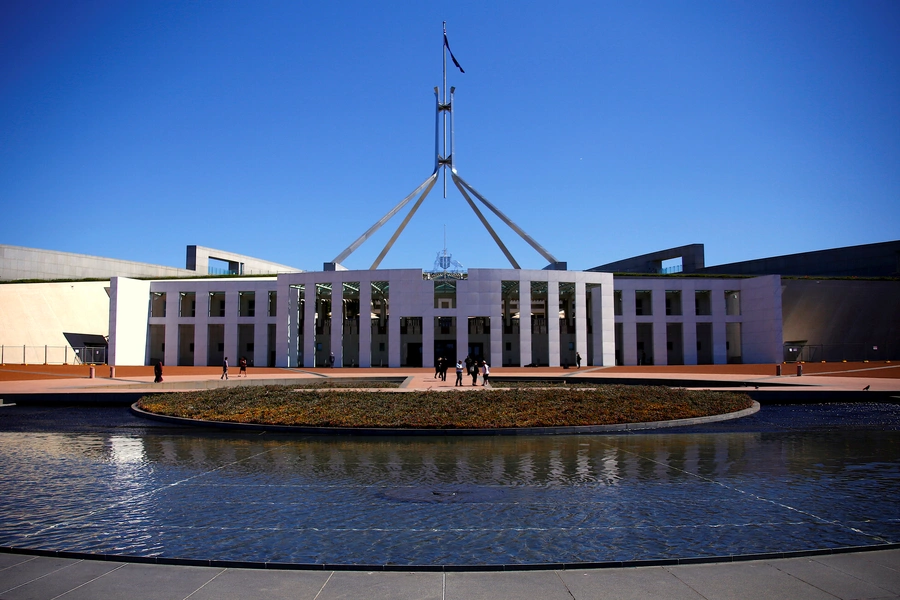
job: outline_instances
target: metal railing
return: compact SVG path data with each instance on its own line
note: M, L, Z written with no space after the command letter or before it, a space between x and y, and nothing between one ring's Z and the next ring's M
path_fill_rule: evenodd
M785 344L784 349L784 360L788 362L802 361L807 362L826 362L888 360L900 359L900 346L884 343L847 343L843 344L831 344L809 345Z
M105 364L107 360L107 347L83 347L75 348L68 346L53 346L1 345L0 350L0 364L38 364L43 365L62 364Z

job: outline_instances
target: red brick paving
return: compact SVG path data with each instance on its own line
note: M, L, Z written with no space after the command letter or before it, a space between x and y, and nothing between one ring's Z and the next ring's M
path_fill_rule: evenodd
M690 376L699 375L720 375L775 376L776 364L751 365L740 364L736 365L646 366L586 367L581 369L556 367L523 368L519 367L492 367L493 375L551 376L572 375L578 373L598 375L620 375L637 374L645 376L653 374ZM349 368L339 369L319 368L313 369L301 368L291 369L250 367L247 372L254 377L266 376L273 377L293 376L303 373L316 373L328 376L352 377L412 375L418 377L433 376L433 368ZM882 361L872 362L822 363L803 363L803 375L825 374L837 377L861 377L885 379L900 379L900 362ZM72 378L88 378L90 366L86 365L25 365L5 364L0 366L0 381L18 381ZM164 376L190 377L195 376L206 378L221 374L221 367L166 366L164 370ZM153 366L116 366L115 370L116 378L153 377ZM99 378L109 378L109 367L105 365L95 365L95 376ZM782 375L796 375L796 363L782 364ZM238 372L238 367L230 367L229 373L233 378ZM448 381L455 378L452 367L448 373Z

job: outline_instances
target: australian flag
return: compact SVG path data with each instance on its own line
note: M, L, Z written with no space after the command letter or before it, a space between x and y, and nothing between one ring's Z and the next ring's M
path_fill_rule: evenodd
M444 45L449 53L452 60L455 66L459 69L461 73L465 73L464 69L462 68L450 49L446 31L444 31L443 35Z

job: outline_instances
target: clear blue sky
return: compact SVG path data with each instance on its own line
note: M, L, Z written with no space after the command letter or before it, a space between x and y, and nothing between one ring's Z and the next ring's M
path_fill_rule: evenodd
M434 86L441 84L441 23L446 20L451 47L467 73L448 67L449 83L455 86L456 164L459 174L573 270L682 244L705 243L707 264L900 239L900 1L834 1L504 2L90 1L8 1L0 3L0 243L90 254L181 267L189 243L224 249L316 271L430 175L434 159ZM468 267L508 267L506 260L451 184L445 200L439 183L381 267L430 268L446 234L449 252ZM368 268L400 221L399 215L344 262L349 268ZM493 217L492 222L523 268L542 268L547 262Z

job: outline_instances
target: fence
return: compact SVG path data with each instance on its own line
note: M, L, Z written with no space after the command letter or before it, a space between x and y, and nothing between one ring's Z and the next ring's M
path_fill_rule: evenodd
M900 348L897 344L877 343L847 343L841 344L805 345L789 344L784 345L784 360L788 362L801 361L812 362L871 361L900 359Z
M14 346L2 345L0 349L0 364L40 364L44 365L59 364L105 364L107 357L107 347L87 347L73 348L69 346Z

